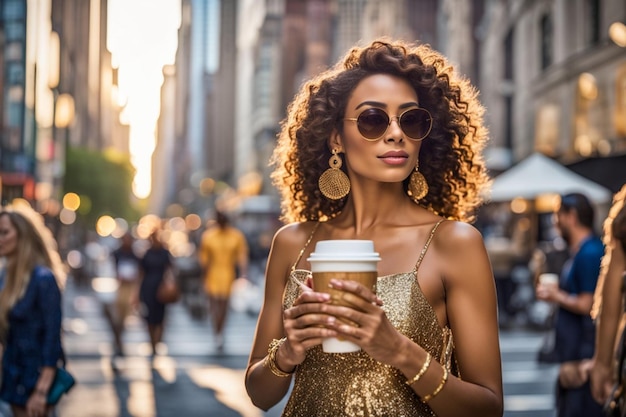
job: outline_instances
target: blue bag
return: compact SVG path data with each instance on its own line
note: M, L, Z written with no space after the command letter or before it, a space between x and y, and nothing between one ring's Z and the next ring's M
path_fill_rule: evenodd
M75 380L73 376L63 367L58 367L56 373L55 377L51 386L48 393L47 400L47 404L53 405L57 404L63 394L67 393L75 384Z

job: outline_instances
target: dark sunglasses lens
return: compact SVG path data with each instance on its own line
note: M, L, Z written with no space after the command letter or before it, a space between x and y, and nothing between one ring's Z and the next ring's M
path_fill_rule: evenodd
M432 120L429 113L423 109L412 109L401 115L400 122L401 127L407 136L413 139L423 139L429 132L431 128Z
M367 139L378 139L384 134L389 124L389 119L387 114L380 109L372 108L364 111L357 117L357 125L360 133Z

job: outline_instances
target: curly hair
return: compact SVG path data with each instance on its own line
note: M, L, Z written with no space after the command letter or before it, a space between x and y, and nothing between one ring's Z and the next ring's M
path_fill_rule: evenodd
M465 221L474 221L476 210L483 200L483 191L490 181L482 157L482 151L488 138L487 130L482 121L484 109L477 99L478 93L467 79L458 75L443 55L424 44L413 44L381 38L364 47L354 47L334 66L305 83L288 107L287 117L281 122L281 128L271 161L274 168L271 177L282 196L282 220L287 221L307 221L326 220L339 215L348 198L332 201L323 197L318 187L318 178L327 168L331 153L326 142L334 129L342 133L345 110L350 96L361 80L373 74L387 74L403 78L411 84L420 100L420 106L427 109L433 117L433 126L428 138L423 141L420 152L420 171L429 183L429 193L418 203L443 217ZM404 182L405 191L408 185L408 177Z

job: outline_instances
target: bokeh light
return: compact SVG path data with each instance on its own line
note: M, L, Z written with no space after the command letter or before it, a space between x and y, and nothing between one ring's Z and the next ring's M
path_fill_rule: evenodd
M62 202L63 203L63 207L68 210L75 211L80 207L81 200L79 196L75 193L71 192L69 192L64 195Z
M202 220L200 216L194 213L193 213L186 216L185 219L186 228L191 231L193 231L197 230L201 227L202 223Z
M528 201L522 198L516 198L511 201L510 206L512 212L518 214L525 213L528 209Z
M104 215L99 218L96 223L96 231L99 235L103 237L110 236L113 232L117 226L115 219L108 215Z
M65 208L63 208L59 214L59 218L60 222L66 225L70 225L73 224L76 220L76 212L72 210Z

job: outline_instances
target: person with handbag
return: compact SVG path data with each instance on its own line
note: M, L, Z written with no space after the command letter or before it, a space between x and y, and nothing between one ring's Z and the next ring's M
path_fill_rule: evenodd
M626 277L626 183L619 192L615 194L612 205L604 225L604 239L606 248L592 313L597 325L596 348L590 373L592 393L595 400L604 405L606 414L610 416L626 416L626 342L623 325L625 316L624 303L624 285Z
M140 313L145 320L147 324L152 353L152 359L157 353L157 347L161 343L163 335L166 309L166 303L159 296L159 290L164 282L170 274L174 275L174 266L171 254L162 241L160 230L155 230L149 237L150 245L141 258L140 267L140 286L139 291Z
M587 197L579 192L561 195L559 207L555 214L557 227L568 246L570 257L565 263L561 272L559 282L551 284L540 281L536 288L537 299L556 304L557 309L555 323L554 353L559 364L559 373L556 383L556 408L558 417L601 417L602 408L592 398L587 373L594 351L595 327L590 315L604 248L602 241L593 231L595 210Z
M55 403L63 392L73 385L73 378L66 372L56 370L65 364L61 340L62 300L61 289L66 276L50 230L45 227L42 217L28 206L20 206L2 208L0 215L0 256L5 258L5 282L0 294L0 340L4 349L2 361L2 382L0 388L0 399L10 404L14 417L39 417L52 415ZM68 385L61 387L63 376L69 375Z

